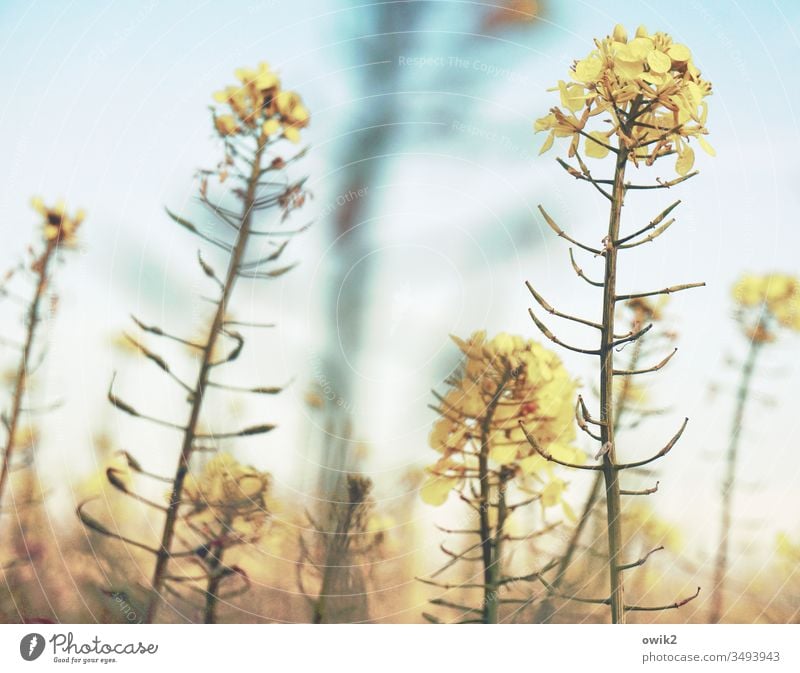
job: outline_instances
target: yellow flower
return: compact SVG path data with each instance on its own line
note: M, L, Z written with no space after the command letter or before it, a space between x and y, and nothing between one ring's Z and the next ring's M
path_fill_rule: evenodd
M240 68L235 71L236 76L244 85L251 85L260 91L265 92L269 90L280 86L280 81L277 75L271 71L269 65L262 61L255 70L244 68Z
M34 197L31 201L32 206L44 219L43 226L45 240L67 246L75 244L77 230L85 218L85 211L81 209L77 210L73 216L67 215L65 202L61 199L52 207L46 206L40 197Z
M624 26L616 25L610 37L595 40L595 48L587 56L575 62L569 73L572 83L558 82L562 108L556 107L535 123L535 131L550 131L541 152L548 151L556 137L570 137L569 157L578 152L580 136L585 134L586 154L594 158L604 158L609 151L602 144L619 147L633 163L643 160L649 165L660 157L675 152L678 156L676 171L685 176L694 164L694 151L687 145L689 138L696 138L704 151L714 155L714 149L705 141L707 106L704 99L711 93L711 84L701 78L688 47L673 42L671 37L664 33L649 34L643 26L637 29L635 37L629 41ZM596 118L603 122L603 132L586 130L587 122Z
M551 468L530 445L521 427L521 422L543 447L562 460L581 462L584 456L571 445L575 439L574 407L575 381L570 377L558 356L538 343L504 332L487 341L485 332L475 332L468 341L452 337L466 359L458 375L449 379L449 390L439 398L441 416L435 423L429 438L430 446L442 456L428 471L428 477L421 490L421 498L430 505L443 504L451 491L469 488L467 478L484 449L493 469L503 467L527 476L537 474L540 481L549 482Z
M234 72L239 84L228 87L212 95L215 101L226 104L230 107L231 114L223 114L215 116L215 124L220 135L249 134L253 133L260 138L259 142L265 142L281 130L281 136L293 142L299 142L300 138L299 130L307 126L310 119L310 113L296 92L282 90L277 74L271 71L268 64L261 62L256 69L240 68Z
M300 140L300 134L298 129L294 127L286 127L283 132L283 136L288 140L294 143L298 143Z
M781 531L776 538L776 546L778 554L786 560L796 564L800 561L800 544L793 543L787 534Z
M210 530L216 527L228 533L233 532L242 537L253 537L268 516L266 500L271 481L269 474L241 464L229 453L219 453L208 462L201 473L188 475L184 483L183 498L192 507L187 516L194 525Z
M232 115L220 115L215 118L215 124L218 132L223 136L231 135L237 133L240 129L239 125L236 120Z
M764 298L764 278L745 273L736 283L733 287L732 292L734 300L743 306L754 306L760 304Z
M800 278L787 274L773 273L762 276L744 274L733 286L732 295L739 307L740 316L743 320L746 335L752 339L763 342L774 341L776 327L783 327L800 332ZM747 319L747 310L756 312L752 319Z
M663 545L667 550L678 551L682 545L682 536L676 527L660 517L648 505L632 502L623 510L623 517L626 523L625 528L633 535L643 537L648 546L654 546Z
M280 123L277 119L271 118L264 122L262 126L262 132L268 136L273 134L277 132L280 128Z

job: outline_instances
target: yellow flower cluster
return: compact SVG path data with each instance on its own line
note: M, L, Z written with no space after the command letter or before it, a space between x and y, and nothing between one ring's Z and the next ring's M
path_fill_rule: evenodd
M184 485L183 497L185 502L191 505L191 510L187 517L193 525L215 536L221 534L241 538L252 538L257 536L268 516L266 497L270 487L270 475L239 463L234 457L227 453L219 453L207 463L201 474L188 476Z
M292 142L300 142L300 129L309 125L310 115L299 94L295 92L281 89L280 78L270 68L268 64L261 62L255 70L244 68L237 69L234 74L240 82L212 95L215 101L228 104L232 113L216 115L214 119L217 132L224 137L245 133L259 135L262 143L279 133Z
M428 471L428 477L421 487L421 497L426 503L437 506L444 503L451 491L462 489L477 469L479 456L483 452L495 470L506 469L520 475L536 475L545 482L542 503L549 507L560 502L564 484L554 477L551 465L530 446L521 427L520 421L545 450L555 457L568 462L581 462L584 455L572 446L575 436L574 407L576 384L567 372L558 356L538 343L502 333L488 341L482 330L466 341L452 337L466 358L462 371L449 381L450 389L440 400L441 418L434 424L429 443L442 456Z
M755 340L765 342L774 340L775 336L771 328L775 325L788 328L800 332L800 278L788 274L774 273L760 276L751 274L744 274L735 284L732 291L733 297L741 310L756 309L760 312L755 325L747 325L748 336Z
M611 36L595 41L596 48L585 58L574 63L569 73L571 82L559 81L558 86L562 107L553 107L550 113L535 122L535 131L550 131L541 152L551 149L555 137L571 137L569 156L575 156L581 135L585 138L585 155L595 158L604 158L612 147L618 146L634 164L642 160L649 166L659 157L673 152L677 154L676 172L685 176L694 165L694 153L687 140L694 136L705 151L713 155L714 151L704 138L707 109L706 97L711 94L711 84L701 78L688 47L674 42L670 36L661 32L650 35L642 25L638 28L634 38L629 40L624 27L617 25ZM601 130L587 130L588 121L606 112L610 118L610 126Z
M667 550L678 551L682 545L682 536L676 527L658 516L651 507L640 503L631 503L625 509L623 515L626 525L626 529L631 535L643 538L647 545L652 546L663 545Z
M776 548L779 556L784 560L795 566L800 562L800 543L795 544L785 532L779 532L776 538Z
M64 246L74 245L78 229L85 217L85 210L79 209L71 216L67 214L65 201L59 200L53 207L47 207L41 197L34 197L31 201L32 206L43 218L43 227L45 241L57 243Z

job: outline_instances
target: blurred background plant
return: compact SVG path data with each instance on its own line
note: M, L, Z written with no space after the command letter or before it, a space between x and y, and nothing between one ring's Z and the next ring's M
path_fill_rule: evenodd
M572 400L577 385L556 355L535 342L504 333L487 340L485 332L476 332L466 341L453 337L465 360L447 379L448 391L443 395L434 392L437 402L432 408L440 415L430 436L431 447L441 454L421 488L421 497L428 505L442 506L453 493L470 509L455 528L438 527L440 531L459 541L456 547L444 543L439 547L448 560L424 582L445 592L430 604L453 611L458 623L500 623L531 604L540 594L528 588L539 576L540 568L515 577L509 571L509 559L520 549L527 551L530 543L553 529L559 522L548 522L547 509L560 505L566 518L574 520L574 515L564 496L566 484L547 461L533 451L525 436L529 432L554 455L572 463L583 461L583 454L574 447L575 431ZM454 582L437 579L453 568L461 573ZM540 517L526 518L526 511L535 505L541 509ZM426 619L437 623L443 620L425 612ZM536 555L527 554L526 563L537 562Z
M721 490L719 541L714 563L713 592L710 607L709 621L716 624L725 618L726 575L728 571L731 534L739 457L742 433L759 355L764 347L776 341L780 333L786 330L800 332L800 279L790 274L775 273L764 275L744 274L733 287L734 317L742 334L748 341L747 353L741 363L740 379L736 392L736 398L730 431L730 438L724 461L724 471Z
M241 498L259 498L250 504L257 508L263 506L268 483L266 474L243 470L224 454L208 465L202 477L192 477L195 454L215 453L228 440L265 435L275 427L272 423L257 422L236 430L207 427L211 420L203 412L205 399L216 392L233 396L271 396L281 392L281 386L245 384L217 372L224 366L238 359L246 343L244 334L275 326L251 320L236 320L230 310L236 283L276 279L292 269L293 265L277 265L290 240L307 227L293 228L292 214L306 202L305 178L290 179L287 168L305 154L301 150L284 159L283 141L300 142L300 130L308 125L310 116L297 93L282 88L278 76L262 61L256 69L239 68L236 72L237 83L214 94L214 99L225 107L211 109L212 122L223 145L224 156L213 170L200 170L197 201L214 217L213 224L200 226L168 209L169 218L207 245L219 259L209 262L198 249L197 260L203 274L217 291L215 298L204 298L213 309L200 336L176 334L132 317L142 336L128 337L134 347L177 385L189 407L188 420L183 424L141 412L113 392L114 378L107 393L112 405L131 417L180 432L181 448L174 477L163 477L144 470L136 458L126 453L128 473L110 467L106 472L109 481L119 492L164 515L158 545L114 531L86 512L87 500L80 503L77 509L81 521L91 530L156 556L144 616L148 624L156 620L165 592L176 593L170 584L205 580L204 621L214 622L222 581L233 574L243 580L245 590L249 584L244 569L224 564L224 550L241 543L235 534L223 534L235 525L251 525L257 517L252 511L243 512ZM195 381L188 384L166 357L150 349L142 337L156 338L163 344L173 344L192 353ZM133 490L127 478L131 472L171 485L166 506ZM174 559L195 561L204 571L200 577L174 573L169 564ZM189 542L179 531L181 525L206 540ZM200 511L211 517L217 526L199 521ZM212 179L220 189L215 196L209 190ZM216 271L217 262L227 267L223 275ZM236 419L229 413L222 424ZM199 503L207 494L212 502Z
M32 580L42 584L46 541L49 536L42 511L44 491L36 466L36 448L39 442L38 418L59 405L52 400L43 400L36 394L33 383L47 351L47 340L42 338L57 310L58 300L54 282L55 265L63 256L63 252L76 248L78 231L85 217L83 209L69 215L64 200L48 207L40 197L34 197L31 204L41 219L41 230L27 250L25 260L5 274L0 289L1 297L22 307L23 315L19 336L3 334L2 344L14 353L13 370L8 378L9 401L1 416L5 434L0 462L0 569L3 573L6 595L0 603L0 611L23 622L34 617L52 616L45 589L35 590ZM12 552L12 559L2 559L6 551Z

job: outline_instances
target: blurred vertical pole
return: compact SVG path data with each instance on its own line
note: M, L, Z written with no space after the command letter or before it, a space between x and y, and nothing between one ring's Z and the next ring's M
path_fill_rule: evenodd
M359 428L354 419L359 390L353 366L363 347L365 321L374 300L375 269L370 257L374 232L364 224L379 205L374 188L387 173L402 134L413 134L406 124L409 105L402 93L403 89L420 90L421 72L402 66L401 57L422 57L426 38L435 31L433 11L446 12L449 19L438 26L446 31L437 35L437 49L446 46L450 55L484 48L476 35L527 24L538 18L540 4L534 0L512 0L487 7L448 7L435 2L389 2L366 5L350 14L349 19L357 18L356 35L351 34L352 97L358 123L344 136L336 157L339 179L332 198L342 201L323 224L329 226L335 252L334 270L327 287L323 311L326 342L316 383L324 383L330 404L326 405L326 433L319 461L319 497L330 505L320 517L330 535L335 535L339 522L333 520L339 504L347 502L347 476L360 468L354 447L359 439ZM365 596L356 610L354 595L325 599L326 613L318 621L338 621L337 615L347 615L347 621L363 621L369 618ZM347 577L324 577L328 586L358 585L357 570L340 558L338 568L325 568L325 573L343 573ZM472 92L477 86L474 77L480 73L461 69L447 74L450 86L458 79ZM431 92L438 91L443 82L437 81Z
M353 84L353 95L359 111L358 124L345 138L338 153L339 181L333 198L344 201L330 216L331 233L336 253L333 277L327 288L324 311L327 339L322 366L325 382L331 387L334 398L332 407L334 433L349 425L358 391L350 363L357 359L363 340L364 324L373 276L368 254L371 248L369 227L363 225L375 205L372 189L386 172L398 127L398 92L401 79L399 57L411 50L415 37L414 28L426 12L427 3L379 3L359 9L359 32L353 40L356 79ZM321 460L321 482L324 493L339 491L343 482L343 474L355 468L354 460L349 454L347 436L344 442L329 442L330 453L326 451ZM362 197L352 197L364 189L367 193Z
M352 416L358 391L350 363L358 360L374 275L368 256L371 246L369 228L363 225L374 205L373 188L385 173L398 127L394 125L399 116L397 94L401 77L398 58L408 50L414 39L414 27L426 11L426 3L378 3L359 9L359 32L353 41L356 79L353 85L353 96L359 111L358 124L345 138L338 155L339 179L334 198L343 202L331 213L332 236L336 253L333 277L327 288L324 312L327 340L322 366L325 385L329 386L333 403L326 406L328 432L332 434L323 441L319 475L320 493L325 510L322 514L327 536L335 538L340 532L342 522L335 520L342 508L336 505L347 500L347 474L359 469L352 449L357 436L353 432ZM361 571L340 554L335 564L323 568L323 595L328 587L362 587L361 591L337 591L321 598L325 613L314 615L317 622L364 621L369 620L369 610ZM327 546L338 547L336 539L327 539Z

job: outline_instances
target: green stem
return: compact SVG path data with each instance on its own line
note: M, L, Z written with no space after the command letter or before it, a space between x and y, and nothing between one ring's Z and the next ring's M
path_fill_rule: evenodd
M567 547L559 562L556 575L551 584L553 591L558 591L561 587L578 548L579 543L601 494L604 478L603 472L597 472L577 523L568 542ZM614 424L615 432L619 429L621 419L627 407L631 378L625 376L616 409ZM554 615L554 603L552 596L548 596L540 606L535 619L535 623L548 623ZM628 370L637 370L641 354L642 338L635 342L633 351L628 364Z
M160 603L164 580L167 571L184 482L188 472L198 423L207 386L215 346L222 329L230 297L234 288L240 264L246 249L251 228L252 211L261 170L261 161L265 146L260 144L255 153L242 210L241 223L232 253L223 287L202 353L200 368L192 397L190 416L184 433L180 455L175 475L151 584L151 593L147 608L146 623L153 623Z
M732 522L732 504L734 493L737 464L744 413L749 396L752 377L761 343L753 338L743 367L741 378L737 393L737 400L726 458L725 471L721 493L721 522L719 543L714 568L714 592L712 597L709 621L718 624L723 615L723 592L728 565L729 539Z
M499 384L496 392L487 406L481 428L481 445L478 457L480 501L479 506L479 520L484 582L483 623L494 624L498 623L498 594L502 568L500 560L502 528L506 514L505 493L505 484L501 482L498 491L498 520L494 535L489 516L492 503L492 495L491 473L488 466L491 433L493 416L506 385L512 374L507 370Z
M625 623L623 574L620 569L622 545L621 514L621 501L618 471L615 466L616 460L614 429L613 369L617 266L617 250L613 243L619 238L621 212L625 194L624 177L628 153L621 147L617 156L606 246L603 294L603 308L600 353L601 368L600 377L600 416L602 445L609 448L603 455L603 474L606 497L608 549L609 553L608 566L609 570L611 621L616 624Z

